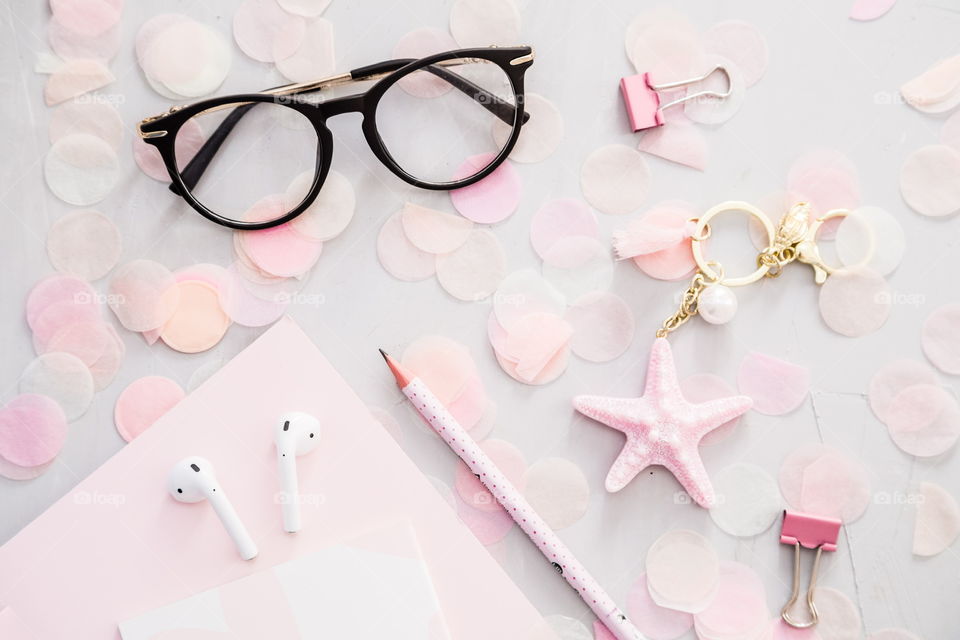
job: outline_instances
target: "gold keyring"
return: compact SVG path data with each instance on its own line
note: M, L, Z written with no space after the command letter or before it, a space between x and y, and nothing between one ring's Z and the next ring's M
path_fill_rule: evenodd
M865 224L865 230L869 238L869 246L865 256L856 265L837 267L826 264L821 255L817 243L817 236L823 224L831 219L844 218L854 215L852 211L845 209L834 209L819 217L812 222L807 234L808 240L801 244L799 248L799 260L820 268L827 276L831 275L840 268L857 268L867 266L876 250L876 240L872 228Z
M710 209L698 218L696 230L691 239L691 246L694 259L700 271L708 278L719 284L732 287L748 285L763 278L769 270L769 266L761 266L749 275L733 278L725 278L722 273L718 275L710 265L719 263L707 260L704 256L701 237L704 229L712 218L722 213L733 211L742 211L753 217L761 223L767 236L767 246L773 246L776 235L772 222L762 210L746 202L740 201L728 201L719 204Z

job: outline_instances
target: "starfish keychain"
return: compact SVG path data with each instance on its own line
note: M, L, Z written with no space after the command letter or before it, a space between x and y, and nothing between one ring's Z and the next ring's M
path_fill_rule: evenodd
M850 214L845 210L831 211L811 223L809 219L810 206L805 203L796 204L782 219L776 231L764 212L746 202L726 202L714 207L698 218L690 242L697 269L677 311L663 322L652 345L643 397L619 398L585 395L574 397L573 404L577 411L626 435L626 442L607 475L605 486L609 492L619 491L641 471L652 464L661 465L670 471L698 505L708 508L715 502L715 493L698 451L700 441L706 434L749 410L753 403L748 396L733 396L702 403L690 403L682 395L667 335L698 314L715 324L730 321L737 309L736 297L729 288L747 285L766 277L778 277L784 266L796 260L813 266L816 284L822 284L834 270L823 262L815 239L824 221ZM729 211L744 211L762 223L768 241L767 246L757 255L757 270L746 276L727 279L720 264L705 260L702 243L710 234L709 221L717 215Z

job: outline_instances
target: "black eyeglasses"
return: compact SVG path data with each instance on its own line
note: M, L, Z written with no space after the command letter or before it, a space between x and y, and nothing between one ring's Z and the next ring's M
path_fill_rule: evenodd
M512 151L523 124L531 117L523 109L523 78L534 57L531 47L494 47L450 51L418 59L390 60L317 81L285 85L257 93L222 96L174 108L139 122L139 136L159 150L172 181L170 189L208 219L231 228L250 230L268 228L287 222L307 209L319 193L331 166L333 139L326 119L345 113L362 113L362 131L372 151L392 172L410 184L427 189L452 190L475 183L494 171ZM363 93L334 97L322 95L321 90L364 81L378 81ZM313 145L304 141L314 133Z

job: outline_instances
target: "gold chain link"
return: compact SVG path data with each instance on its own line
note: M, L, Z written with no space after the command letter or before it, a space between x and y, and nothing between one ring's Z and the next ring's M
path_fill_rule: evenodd
M657 338L665 337L671 332L688 321L693 316L697 314L697 304L701 294L708 283L704 274L699 271L694 275L688 288L683 294L678 311L666 319L656 333Z

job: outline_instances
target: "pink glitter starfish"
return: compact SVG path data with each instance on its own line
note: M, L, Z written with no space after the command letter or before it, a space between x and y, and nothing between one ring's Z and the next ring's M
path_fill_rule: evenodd
M699 404L689 403L681 394L671 349L666 338L657 338L653 343L648 366L644 395L639 398L615 398L582 395L573 398L574 407L583 414L625 434L628 439L605 479L607 491L616 492L623 488L642 470L652 464L663 465L674 475L687 492L699 505L709 508L715 501L714 490L699 455L698 446L704 435L749 410L753 401L744 395L723 398Z

